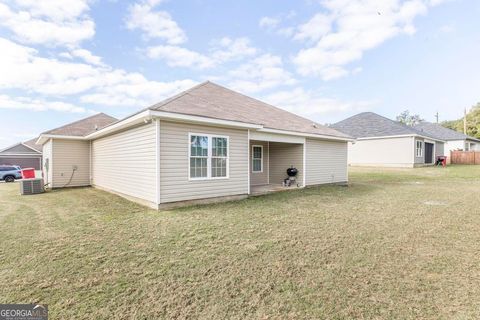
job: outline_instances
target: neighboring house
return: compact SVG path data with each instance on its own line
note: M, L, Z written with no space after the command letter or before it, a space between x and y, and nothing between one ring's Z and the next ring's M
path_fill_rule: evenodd
M66 133L67 125L60 133L48 132L40 135L38 142L43 145L46 158L51 158L49 175L52 187L80 185L91 185L123 196L129 199L157 208L169 207L179 204L241 198L257 192L281 188L282 183L287 176L286 170L292 166L298 169L297 184L301 187L322 184L347 183L347 143L352 140L348 135L212 83L205 82L173 97L96 131L75 136ZM72 182L68 183L74 167L78 169L73 175Z
M358 114L332 125L331 127L356 138L356 141L349 144L349 164L353 166L373 166L396 167L413 167L434 164L437 156L444 154L444 141L414 128L389 119L371 112L367 112Z
M19 166L22 168L33 168L36 170L41 170L42 162L42 146L35 143L36 139L33 139L28 141L16 144L0 151L0 165L14 165Z
M443 155L450 157L450 152L455 150L472 151L480 151L480 139L474 138L454 130L449 129L442 126L438 124L426 122L422 122L414 127L416 129L422 132L446 141Z

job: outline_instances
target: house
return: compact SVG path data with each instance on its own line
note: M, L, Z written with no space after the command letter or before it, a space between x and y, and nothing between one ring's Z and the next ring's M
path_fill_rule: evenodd
M69 134L71 124L62 129L41 134L37 142L43 145L45 160L50 159L50 182L52 187L82 185L100 188L155 208L163 208L184 204L242 198L253 194L279 189L287 176L286 170L292 166L299 170L292 188L326 184L347 182L347 142L353 140L348 135L207 81L175 96L106 126L76 135ZM78 123L92 122L92 117Z
M448 157L448 160L450 157L450 152L455 150L472 151L480 151L480 139L474 138L454 130L446 128L438 124L426 122L421 122L415 126L415 130L416 129L426 134L437 137L439 139L446 141L443 155Z
M6 148L0 151L0 165L14 165L19 166L22 168L33 168L36 170L41 170L42 158L42 146L35 143L36 139L33 139L28 141L22 142Z
M348 163L353 166L372 166L395 167L414 167L434 164L437 156L444 154L444 141L429 134L371 112L366 112L358 114L332 125L331 127L356 138L356 141L350 143L348 152L349 156Z

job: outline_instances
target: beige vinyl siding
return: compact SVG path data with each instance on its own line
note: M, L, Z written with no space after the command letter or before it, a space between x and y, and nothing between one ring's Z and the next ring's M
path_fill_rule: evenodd
M223 128L199 125L161 121L160 126L160 191L161 203L209 198L225 196L242 195L248 193L248 131L246 130ZM229 136L229 178L212 180L189 180L189 133Z
M413 167L415 154L413 137L399 137L397 138L374 139L364 140L357 140L356 142L348 144L348 163L353 166L373 166L396 167Z
M348 164L347 153L348 149L347 142L335 142L310 139L306 139L306 186L311 185L331 183L346 182L348 181Z
M270 164L269 172L270 174L270 184L281 184L286 177L287 177L286 170L292 166L298 169L297 182L301 185L303 185L303 144L292 144L286 143L270 142L269 150Z
M42 153L43 155L42 168L44 179L47 180L43 182L48 185L48 187L52 187L52 148L53 144L52 139L50 139L43 145L43 149ZM48 170L46 170L45 164L47 163L48 161Z
M122 194L156 203L156 122L137 127L109 136L92 141L92 181L93 185Z
M54 188L81 186L86 186L90 185L90 145L89 141L53 139L52 154L52 179ZM73 166L77 167L72 178Z
M250 145L250 182L252 186L259 185L263 185L268 184L269 160L269 143L264 141L259 141L251 140ZM263 168L262 172L253 172L252 168L253 168L252 161L253 163L253 146L263 146Z

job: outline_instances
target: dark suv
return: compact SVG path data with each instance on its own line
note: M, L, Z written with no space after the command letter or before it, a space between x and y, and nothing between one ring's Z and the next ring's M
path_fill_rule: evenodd
M4 180L6 182L14 182L16 178L17 179L21 179L22 178L22 174L21 169L19 166L12 166L0 165L0 181Z

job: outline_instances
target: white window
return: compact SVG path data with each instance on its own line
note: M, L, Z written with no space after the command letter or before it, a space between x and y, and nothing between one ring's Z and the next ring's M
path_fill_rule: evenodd
M204 134L190 134L189 135L189 179L209 179L228 178L228 156L229 138L230 137Z
M418 157L422 157L423 155L423 141L416 141L416 156Z
M263 172L263 146L261 145L253 145L252 148L252 172Z
M465 151L470 151L471 147L470 149L470 144L471 143L467 142L465 144Z

